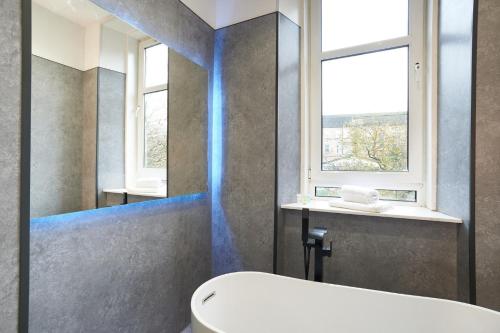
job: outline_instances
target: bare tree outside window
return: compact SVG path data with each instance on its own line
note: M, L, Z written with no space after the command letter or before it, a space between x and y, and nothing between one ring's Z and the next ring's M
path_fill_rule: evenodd
M323 128L324 134L324 145L328 145L329 149L324 149L323 156L323 170L330 171L378 171L399 172L408 170L407 133L407 122L405 113L383 115L346 118L339 128ZM324 123L332 123L324 119Z
M408 171L408 47L394 49L324 61L322 65L323 69L323 132L322 171L349 171L404 172Z
M144 128L145 132L145 168L166 168L167 162L167 94L167 90L154 93L146 94L145 99L145 124Z
M143 95L143 124L141 132L139 135L144 137L138 143L142 145L138 150L143 152L142 165L143 169L150 169L161 170L166 169L167 163L168 101L168 47L163 44L159 44L153 41L149 41L147 46L143 47L143 53L144 65L142 69L143 76L142 79L143 85L142 89L139 93Z

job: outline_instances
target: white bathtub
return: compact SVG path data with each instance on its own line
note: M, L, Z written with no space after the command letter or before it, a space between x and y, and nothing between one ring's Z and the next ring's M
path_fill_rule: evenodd
M193 333L223 332L228 333L305 333L312 332L329 333L439 333L500 333L500 313L474 306L452 301L396 294L314 282L255 272L243 272L224 275L213 279L200 286L193 295L191 303Z

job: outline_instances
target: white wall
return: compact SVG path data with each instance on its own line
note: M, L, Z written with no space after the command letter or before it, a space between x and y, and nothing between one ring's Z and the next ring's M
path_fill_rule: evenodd
M138 40L129 37L127 45L127 66L126 89L126 148L125 153L126 167L125 165L126 185L127 188L136 188L137 168L137 136L136 115L136 111L138 103L138 64L139 54L138 50L139 44Z
M104 26L99 22L93 23L86 27L81 26L34 3L33 4L33 28L32 26L33 33L32 42L34 55L74 68L85 71L99 66L105 68L123 73L127 72L127 39L126 35L113 29Z
M99 60L100 67L115 71L122 73L127 73L127 36L124 34L115 30L103 26L101 30L100 55L100 62Z
M34 3L33 2L32 17L32 53L37 56L68 66L84 71L85 63L85 51L85 29L82 27L62 17L54 14L48 10Z
M84 70L87 70L98 67L100 62L101 33L101 23L94 23L86 28L85 35L85 57L84 62L85 60Z
M278 6L278 10L298 25L302 27L303 25L303 14L304 0L279 0Z

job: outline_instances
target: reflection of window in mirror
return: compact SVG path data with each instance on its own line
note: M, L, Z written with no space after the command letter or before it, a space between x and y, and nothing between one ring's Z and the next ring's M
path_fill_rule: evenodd
M137 162L136 187L148 187L148 183L162 182L166 184L167 150L168 88L168 47L151 39L139 43L138 85L137 132Z
M33 218L158 199L167 197L167 176L170 195L175 196L206 192L207 163L206 159L208 78L206 70L192 63L170 48L94 4L91 0L33 0L32 6L31 153L30 213ZM189 151L182 150L188 144ZM172 124L170 133L167 125Z

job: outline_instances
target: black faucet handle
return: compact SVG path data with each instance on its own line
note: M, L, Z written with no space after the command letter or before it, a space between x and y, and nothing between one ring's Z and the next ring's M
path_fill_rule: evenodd
M334 242L330 241L328 246L324 247L323 246L322 253L323 251L323 256L331 257L332 255L332 243Z

